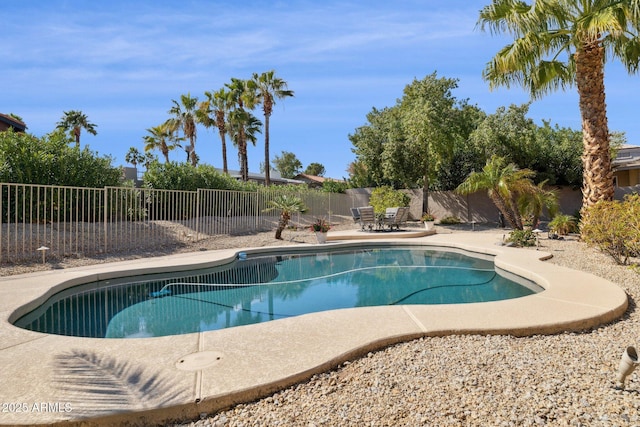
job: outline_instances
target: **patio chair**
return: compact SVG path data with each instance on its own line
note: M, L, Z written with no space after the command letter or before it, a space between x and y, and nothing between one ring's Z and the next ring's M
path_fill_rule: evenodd
M400 207L396 208L387 208L387 215L385 215L384 225L389 227L392 231L395 226L398 231L402 224L406 223L409 213L409 207ZM395 212L391 211L390 213L390 209L396 210Z
M360 221L360 214L357 208L352 207L350 209L354 222L356 222L356 223Z
M373 230L373 229L376 224L376 219L373 206L368 206L366 207L361 207L357 208L360 216L360 222L362 230L365 230L367 227L369 231Z

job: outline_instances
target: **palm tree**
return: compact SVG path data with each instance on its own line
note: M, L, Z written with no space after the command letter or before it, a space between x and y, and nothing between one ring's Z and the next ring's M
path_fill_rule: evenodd
M302 200L298 197L285 194L278 194L273 200L269 201L269 207L263 210L266 212L274 210L280 210L280 219L275 234L276 239L282 240L281 236L283 231L287 226L292 214L297 213L304 213L307 209Z
M181 128L185 138L189 139L190 145L186 148L188 160L190 158L193 166L196 166L198 158L195 151L195 147L197 134L196 123L196 112L198 105L198 98L187 95L180 96L180 103L172 99L174 105L168 112L175 116L167 121L170 127L171 131L176 131Z
M260 132L262 124L255 116L248 111L237 109L229 113L228 120L228 131L235 145L238 149L238 157L241 175L243 181L248 181L248 163L247 142L251 142L255 146L257 139L256 134Z
M486 164L481 172L472 172L463 183L457 187L456 192L463 194L467 194L486 189L489 197L513 228L518 229L523 229L522 219L517 204L518 196L533 192L535 186L531 180L535 173L528 169L520 169L513 163L507 164L505 159L494 155Z
M222 149L223 173L228 174L227 151L226 146L227 118L233 101L231 93L222 88L215 92L205 92L205 96L207 97L206 105L201 103L206 109L206 113L211 119L213 124L218 130L221 141Z
M97 135L97 131L94 129L98 126L89 122L87 116L80 111L74 110L65 111L61 121L56 124L56 128L62 129L65 131L71 131L75 138L76 147L80 147L80 141L81 129L84 128L89 133L93 135Z
M517 205L520 212L530 218L533 227L536 227L542 214L544 209L546 208L551 219L555 217L559 210L558 195L558 191L554 189L550 189L546 187L547 179L536 186L532 186L527 192L522 194L517 201Z
M255 82L251 80L244 80L232 78L230 83L225 85L229 90L230 111L228 115L228 121L229 129L227 129L238 148L238 153L242 180L247 182L248 176L247 139L260 130L257 127L261 126L261 122L254 117L248 110L252 110L257 103L257 99Z
M140 153L138 149L134 147L130 147L129 151L126 153L125 157L125 161L133 165L136 172L136 177L137 175L137 164L142 163L144 160L144 156Z
M269 137L269 128L270 118L276 99L281 99L294 96L294 92L287 89L287 83L282 79L275 76L275 71L271 70L260 75L253 73L253 80L257 88L258 100L262 104L264 116L265 139L265 165L268 165L270 160L269 151L269 146L270 142ZM270 185L270 176L269 169L271 168L265 167L265 185Z
M495 33L506 32L515 38L514 42L500 50L488 64L483 73L484 78L489 81L491 87L502 85L509 87L513 84L518 84L529 90L534 99L554 90L576 85L578 92L583 131L583 208L591 206L600 200L612 200L614 193L610 153L610 137L606 114L604 80L604 64L607 56L620 59L630 73L637 73L640 60L640 3L636 0L536 0L530 5L521 0L494 0L491 4L481 9L478 23L482 31L486 28Z
M145 144L144 150L147 152L157 149L161 152L165 159L165 163L169 163L169 152L174 149L181 147L180 142L184 140L184 138L178 137L171 130L171 125L166 122L163 124L147 129L148 135L143 136L143 140Z

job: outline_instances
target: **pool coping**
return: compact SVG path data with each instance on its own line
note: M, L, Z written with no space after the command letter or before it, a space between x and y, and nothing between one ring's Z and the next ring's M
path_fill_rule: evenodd
M238 403L251 401L330 369L345 361L392 344L426 336L458 334L506 334L522 336L586 329L610 322L623 315L628 305L627 295L620 287L604 279L542 261L552 256L545 252L496 245L495 234L470 232L433 235L411 239L384 238L376 240L333 240L325 245L303 245L209 251L27 274L0 278L0 361L2 380L0 393L0 425L52 424L57 425L145 425L196 418L203 413L211 413ZM331 246L350 247L360 245L428 245L453 248L494 255L497 267L534 281L545 288L545 292L511 300L474 304L370 307L329 311L223 330L166 337L134 339L95 339L48 335L19 329L9 322L28 310L27 303L76 284L130 274L202 267L226 263L240 252L280 252L302 249L310 251Z

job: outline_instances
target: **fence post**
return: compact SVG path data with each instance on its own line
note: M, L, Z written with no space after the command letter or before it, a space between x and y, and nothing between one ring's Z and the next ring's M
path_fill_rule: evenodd
M195 206L196 212L196 220L195 227L196 241L200 241L200 212L201 196L200 196L202 191L201 189L197 189Z
M3 231L4 227L3 222L4 218L2 217L3 207L3 201L4 201L3 197L4 193L3 190L4 184L0 184L0 261L4 260L3 259ZM8 222L7 220L7 224L8 226ZM8 208L9 210L9 205Z
M259 201L260 195L258 190L256 190L255 195L256 193L255 213L255 220L254 231L256 231L257 232L259 228L259 213L260 215L259 208Z
M107 187L103 187L104 197L103 203L104 209L103 228L104 236L104 250L105 254L107 253L108 249L107 226L108 214L108 192Z

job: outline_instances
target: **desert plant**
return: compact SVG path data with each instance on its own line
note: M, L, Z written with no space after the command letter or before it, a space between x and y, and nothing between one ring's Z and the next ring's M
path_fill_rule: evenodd
M274 199L269 202L269 207L263 210L265 211L280 210L280 219L275 234L276 239L282 240L281 236L283 231L287 226L292 214L297 212L304 213L307 209L302 200L298 197L287 194L279 194Z
M429 212L424 212L421 218L421 221L435 221L435 216L433 215Z
M328 222L323 219L318 218L310 227L310 230L314 232L320 232L325 233L329 231L331 227L331 226Z
M536 236L532 230L516 230L518 229L512 231L507 239L507 242L511 242L514 246L523 247L530 247L536 245Z
M443 225L454 225L459 224L461 223L460 219L454 216L446 216L440 220L440 224Z
M550 231L559 235L566 235L573 232L576 232L578 227L577 226L578 223L576 218L572 216L563 214L558 214L549 222L548 226Z
M624 201L601 201L590 207L583 212L581 227L581 237L586 243L597 246L600 250L612 257L615 262L621 265L628 265L630 256L637 256L640 252L640 195L634 194L625 196Z

